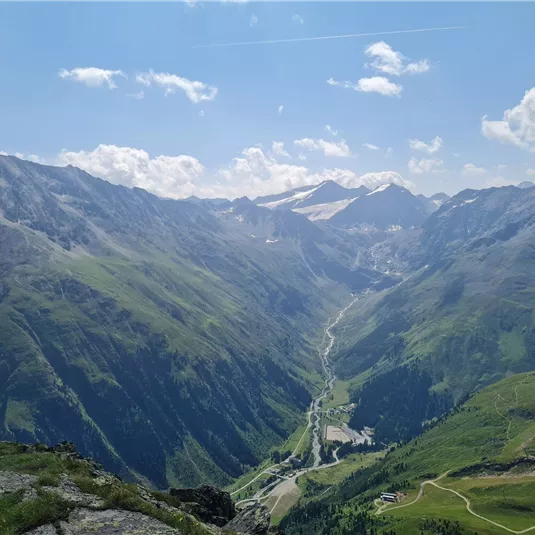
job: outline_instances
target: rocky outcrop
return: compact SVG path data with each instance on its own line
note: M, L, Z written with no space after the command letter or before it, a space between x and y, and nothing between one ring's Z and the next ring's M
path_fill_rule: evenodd
M236 509L229 493L218 489L209 485L203 485L197 488L189 488L183 489L169 488L170 495L178 498L184 505L186 510L204 522L210 523L220 527L224 526L236 516Z
M257 503L253 503L244 509L228 523L224 527L223 531L227 533L230 532L246 533L249 535L267 535L268 533L270 522L270 513L266 507Z
M72 444L65 443L52 448L41 445L32 446L0 442L0 498L20 494L20 501L13 507L18 507L23 502L33 501L43 509L43 498L52 499L60 506L57 516L42 515L43 526L34 527L38 522L32 519L32 527L29 531L24 516L27 509L21 508L20 523L9 527L29 535L254 535L282 534L274 528L269 528L270 516L267 508L256 503L238 511L229 493L208 485L185 489L170 489L169 494L153 491L140 485L126 485L117 477L102 470L96 463L79 455ZM42 466L44 471L33 474L19 473L15 466L28 466L25 458L30 453L35 466Z
M68 521L64 521L60 522L60 528L64 535L177 535L184 535L183 531L169 526L155 519L137 512L133 512L113 509L105 510L75 509L69 516Z

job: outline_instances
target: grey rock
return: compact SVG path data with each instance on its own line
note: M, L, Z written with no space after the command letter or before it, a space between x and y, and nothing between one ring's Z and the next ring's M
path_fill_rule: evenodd
M0 497L4 494L16 492L22 490L29 489L37 480L37 476L26 474L20 474L9 471L0 471Z
M73 505L92 508L96 508L103 507L105 503L102 499L94 495L82 492L77 485L73 482L64 474L62 474L59 485L56 487L42 487L45 491L57 494L63 499Z
M166 525L159 521L144 515L140 513L113 509L107 510L97 511L86 509L76 509L69 516L68 522L62 521L60 525L64 535L183 535L183 532L179 530Z
M170 488L170 494L179 498L184 505L184 509L201 520L221 527L225 525L236 516L236 511L234 503L231 498L229 493L208 485L203 485L195 489L191 488L183 489Z
M223 531L226 532L232 532L232 531L249 535L267 535L268 533L270 522L270 514L268 508L257 503L254 503L243 509L234 519L224 526Z

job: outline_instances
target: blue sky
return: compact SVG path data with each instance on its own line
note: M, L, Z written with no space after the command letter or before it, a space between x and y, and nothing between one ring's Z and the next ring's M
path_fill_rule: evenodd
M193 6L183 3L0 4L0 151L54 164L75 164L112 181L173 197L264 194L332 178L346 185L374 185L393 180L426 194L518 182L535 177L535 88L535 64L534 3L445 3L197 2ZM202 45L442 27L465 26L459 30L399 34L356 38L206 48Z

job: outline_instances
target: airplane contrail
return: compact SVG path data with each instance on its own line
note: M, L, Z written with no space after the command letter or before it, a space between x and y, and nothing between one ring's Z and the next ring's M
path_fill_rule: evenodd
M420 29L397 30L391 31L375 32L352 34L348 34L329 36L324 36L284 39L270 40L237 42L199 45L194 46L194 48L208 48L229 47L253 45L274 44L324 40L343 39L350 38L379 36L400 34L415 33L456 30L465 29L467 26L451 26L449 27L428 28Z

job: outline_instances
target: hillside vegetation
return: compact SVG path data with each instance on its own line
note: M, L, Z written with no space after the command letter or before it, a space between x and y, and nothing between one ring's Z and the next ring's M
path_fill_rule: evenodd
M388 279L370 269L352 267L352 245L295 213L275 217L269 209L237 204L223 212L189 202L161 199L142 190L113 185L72 167L54 168L0 155L0 439L52 443L74 440L82 453L94 457L118 473L162 487L208 481L224 485L261 460L273 445L279 444L302 423L302 416L318 386L316 336L327 316L349 297L349 289L363 288Z
M517 531L535 526L535 376L535 372L513 376L484 389L446 416L438 419L420 436L388 452L384 459L369 467L357 471L322 497L292 511L282 523L289 534L385 534L407 535L416 533L473 534L499 534L508 532L491 521ZM406 493L400 504L387 506L379 510L376 501L381 491ZM447 489L454 490L469 500L473 511L486 519L479 518L467 511L465 501ZM422 483L434 480L437 484L425 483L420 498L419 493Z

